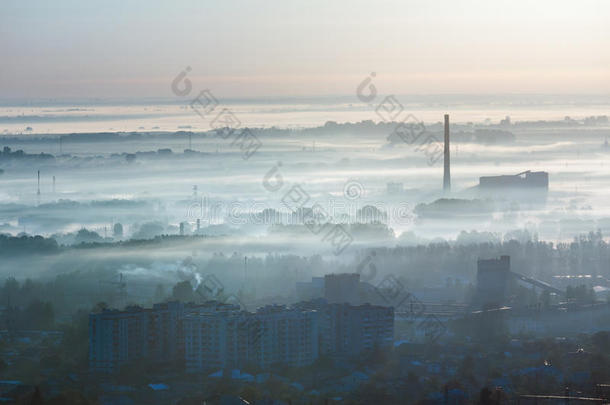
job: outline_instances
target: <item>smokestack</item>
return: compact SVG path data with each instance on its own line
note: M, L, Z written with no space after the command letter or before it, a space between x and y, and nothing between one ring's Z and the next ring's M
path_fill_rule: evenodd
M38 170L37 173L37 195L38 195L42 194L40 192L40 170Z
M443 187L443 191L448 194L451 190L450 164L450 143L449 120L449 115L445 113L444 118L444 168Z

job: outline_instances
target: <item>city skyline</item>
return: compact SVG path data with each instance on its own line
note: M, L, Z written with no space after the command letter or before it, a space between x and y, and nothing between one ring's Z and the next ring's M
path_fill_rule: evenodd
M5 1L0 6L0 403L22 405L477 405L610 403L610 1L356 0L183 0Z

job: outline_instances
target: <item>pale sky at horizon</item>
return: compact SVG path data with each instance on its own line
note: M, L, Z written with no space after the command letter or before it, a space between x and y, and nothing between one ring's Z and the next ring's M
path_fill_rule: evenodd
M573 1L386 1L375 3L368 1L188 1L169 2L151 1L8 1L0 2L0 98L127 97L171 97L170 82L186 66L193 68L189 76L195 88L208 88L225 97L348 95L371 72L376 72L375 85L385 93L408 94L492 94L497 93L610 94L610 1L595 0Z

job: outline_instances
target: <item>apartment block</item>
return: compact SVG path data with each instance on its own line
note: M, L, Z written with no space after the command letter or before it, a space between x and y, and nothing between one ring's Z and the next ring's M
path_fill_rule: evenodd
M392 348L394 339L394 308L367 304L355 306L344 303L328 303L324 300L312 300L312 301L297 304L303 308L315 309L319 315L319 328L320 354L336 357L351 357L356 356L366 350L371 350L377 348Z
M106 372L111 373L127 362L144 359L157 363L165 363L180 361L184 358L184 348L181 322L185 313L198 307L191 305L185 305L179 302L169 302L155 305L148 309L136 306L128 307L123 311L115 310L107 310L89 315L89 363L91 371Z
M130 307L123 311L111 310L90 314L89 331L89 361L91 371L112 373L125 363L142 360L160 364L183 361L187 372L201 372L254 365L266 370L278 364L298 367L310 365L322 354L341 357L352 357L370 349L392 346L394 330L394 308L369 305L354 306L347 303L327 303L323 298L289 306L271 305L259 308L256 312L244 312L236 305L212 301L199 305L186 305L176 302L157 304L152 308Z
M240 312L238 307L220 307L190 313L184 317L185 354L187 372L195 372L221 368L240 367L250 364L265 368L275 364L302 366L313 363L318 358L318 343L317 314L312 311L302 311L282 306L268 306L260 308L256 313Z

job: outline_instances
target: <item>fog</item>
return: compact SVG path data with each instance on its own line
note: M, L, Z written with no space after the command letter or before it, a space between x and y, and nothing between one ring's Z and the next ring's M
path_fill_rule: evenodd
M485 256L477 245L490 243L500 255L502 242L569 243L583 235L610 233L610 213L607 206L609 173L605 165L610 149L605 142L610 130L607 118L586 116L556 119L467 121L458 114L451 123L451 194L442 193L442 156L432 156L430 148L443 139L441 117L425 124L425 133L435 141L426 148L404 142L394 132L398 123L366 121L344 123L332 121L303 128L249 127L260 144L252 150L214 130L192 131L135 130L130 132L37 133L34 128L23 133L6 131L1 140L5 148L1 161L0 231L8 236L40 235L57 246L46 252L9 251L0 266L1 276L52 281L63 274L80 274L88 290L105 285L77 305L85 308L105 299L118 306L129 303L153 303L159 284L168 296L174 283L186 280L196 289L203 276L214 274L230 294L242 294L251 305L295 300L295 283L333 272L353 271L372 249L400 249L404 247L472 245L473 252ZM446 278L459 278L466 284L474 282L476 257L458 273L426 258L421 264L433 270L426 274L404 263L380 265L376 281L385 274L397 274L429 286L443 285ZM529 170L549 172L548 193L513 190L487 193L478 186L480 176L512 175ZM311 207L315 207L313 218L324 218L322 225L340 225L349 234L348 244L341 249L305 220ZM117 301L111 286L122 274L127 284L125 303ZM60 119L63 128L96 122L78 110L75 121ZM295 192L305 199L299 207L291 206L290 193ZM533 275L548 279L559 271L539 270ZM282 105L281 112L302 111L302 106ZM87 106L84 111L118 108L106 106ZM403 183L393 191L388 183ZM40 195L36 181L40 170Z
M57 2L4 0L0 8L0 402L21 405L290 405L451 404L610 403L610 75L610 3L601 0L565 1L336 1L151 1Z

